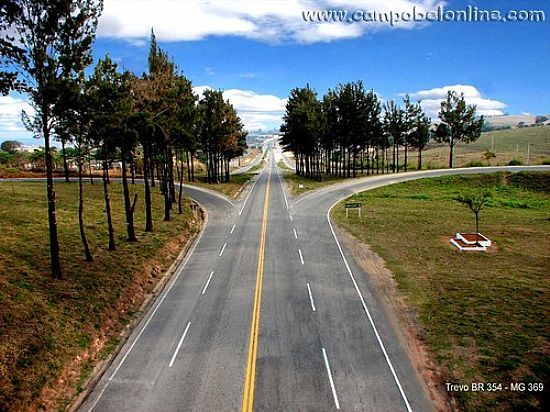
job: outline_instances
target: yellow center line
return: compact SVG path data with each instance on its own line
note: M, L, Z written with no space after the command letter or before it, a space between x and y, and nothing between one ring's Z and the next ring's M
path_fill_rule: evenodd
M260 314L264 264L265 246L267 227L271 171L270 168L268 176L264 204L263 219L260 243L258 259L257 274L253 308L250 332L249 341L249 346L242 404L242 412L252 412L253 408L256 368L256 362L258 346L258 340L260 321Z

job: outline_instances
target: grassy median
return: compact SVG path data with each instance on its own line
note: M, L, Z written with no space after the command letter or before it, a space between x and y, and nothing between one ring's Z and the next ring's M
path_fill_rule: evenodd
M131 186L131 191L137 191L139 196L135 214L138 243L128 243L125 239L125 226L121 186L115 183L111 184L111 201L117 245L117 251L108 251L107 228L101 184L85 185L85 226L94 257L93 263L85 262L79 237L77 215L77 183L56 183L58 225L64 280L55 281L50 278L49 267L46 191L45 183L22 183L0 182L0 410L44 409L53 410L64 407L78 392L95 364L116 347L122 330L132 319L147 295L155 286L187 241L199 230L201 217L190 209L187 201L183 216L174 211L171 222L163 222L163 199L157 191L153 191L155 232L145 233L142 185Z
M401 293L416 312L422 336L442 369L446 382L470 384L474 382L502 383L502 390L495 392L455 392L451 394L465 411L496 411L541 410L550 384L550 280L548 276L550 265L550 173L500 174L456 176L414 181L364 192L345 200L364 203L363 219L353 210L346 219L343 202L334 209L333 217L337 223L379 254L394 275ZM492 196L480 215L480 231L492 240L496 246L484 253L462 253L450 247L449 240L457 231L474 231L474 217L468 209L454 200L461 192L491 190ZM545 392L505 390L514 382L544 382Z

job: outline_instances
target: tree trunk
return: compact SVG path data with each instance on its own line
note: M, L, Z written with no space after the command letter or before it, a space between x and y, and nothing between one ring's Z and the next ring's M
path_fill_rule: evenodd
M127 234L127 239L129 242L133 242L137 241L137 237L135 235L135 231L133 217L133 209L130 198L128 183L127 170L126 154L124 151L121 153L122 163L122 179L124 200Z
M150 185L149 184L149 171L148 150L144 147L143 151L144 157L143 162L144 184L145 208L146 222L145 227L145 231L149 232L153 231L152 206Z
M454 148L454 142L451 136L450 143L450 151L449 164L449 168L453 168L453 164Z
M184 175L183 166L183 153L181 154L180 163L179 186L178 201L178 212L179 214L183 214L182 200L183 188Z
M110 200L109 189L109 173L108 164L106 160L103 163L103 176L102 176L105 205L108 226L109 244L109 250L116 250L116 246L114 236L114 232L112 220Z
M83 216L84 212L83 186L83 158L80 152L80 147L78 150L78 177L79 189L78 212L79 230L81 239L84 249L86 261L91 262L93 259L90 249L88 241L86 235L84 225L84 220Z
M56 215L56 201L53 176L53 165L50 144L50 132L48 128L48 119L47 115L42 115L42 127L45 144L45 163L47 183L48 214L49 228L50 251L51 267L51 274L54 279L62 279L62 274L59 253L59 248Z
M188 181L191 181L191 174L190 159L190 155L189 151L186 151L186 157L187 173Z
M134 185L135 185L135 174L136 176L135 169L135 162L133 154L130 158L130 164L131 180L131 184Z
M195 182L194 167L194 155L195 154L191 153L191 157L190 161L191 165L191 181Z
M173 162L174 154L172 148L170 147L167 152L168 172L168 181L169 185L170 201L173 203L177 202L176 201L175 183L174 174L174 160Z
M399 144L396 144L395 147L395 158L394 171L395 173L399 173Z
M422 148L419 148L418 161L418 169L419 171L422 170Z
M87 160L88 164L88 170L90 182L91 185L95 184L94 183L92 172L91 161L91 155L89 151L90 150L88 146Z
M404 146L405 150L404 157L404 171L407 172L408 162L408 146L407 142Z
M479 231L479 212L478 212L476 213L475 214L476 231L476 235L480 232ZM477 240L477 236L476 236L476 240Z
M151 159L149 164L151 175L151 187L156 187L155 176L155 166L153 160Z
M68 164L66 151L65 144L65 139L62 138L61 140L63 157L63 162L64 172L65 182L69 183L70 182Z

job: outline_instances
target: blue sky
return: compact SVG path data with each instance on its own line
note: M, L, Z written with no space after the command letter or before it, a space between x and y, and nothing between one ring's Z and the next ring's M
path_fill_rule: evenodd
M220 88L235 106L249 129L278 127L289 89L308 83L321 94L341 82L362 80L367 88L372 88L384 99L399 99L404 92L422 100L425 110L435 118L441 96L449 89L463 90L468 101L477 104L480 112L488 114L550 113L550 28L548 22L504 22L398 24L392 28L388 23L316 24L303 22L301 11L323 9L408 11L414 6L421 10L432 10L441 5L447 10L459 10L470 6L488 10L543 10L548 21L550 9L545 1L408 1L352 0L213 1L209 2L187 1L105 0L105 8L94 49L96 59L107 53L127 68L139 74L146 70L149 29L154 25L159 43L193 82L199 92L205 87ZM21 96L12 95L0 100L0 140L30 137L15 116L25 104Z

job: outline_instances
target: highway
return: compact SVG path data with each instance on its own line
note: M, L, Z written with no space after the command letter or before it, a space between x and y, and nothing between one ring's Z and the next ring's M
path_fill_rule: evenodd
M339 243L327 213L335 202L352 193L373 187L419 177L412 173L356 180L294 199L287 196L270 146L266 167L245 190L237 204L207 190L185 186L185 191L207 211L207 221L193 248L79 409L83 411L377 411L431 411L432 407L420 379L412 367L399 335L390 322L368 277ZM423 172L427 176L464 172L459 170Z

